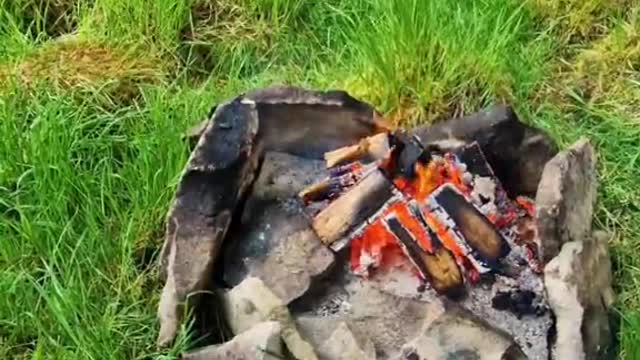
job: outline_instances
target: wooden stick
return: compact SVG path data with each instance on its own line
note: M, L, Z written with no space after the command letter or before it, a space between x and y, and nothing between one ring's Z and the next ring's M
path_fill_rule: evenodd
M357 184L322 210L313 220L312 225L322 242L329 245L343 237L348 235L350 231L361 224L367 219L378 211L383 204L393 195L393 186L386 178L381 171L377 169L365 177Z
M331 179L327 178L317 183L313 184L299 192L298 196L302 199L305 204L314 201L323 197L326 195L330 187L330 180Z
M386 156L390 148L389 141L387 133L382 133L362 139L358 144L341 148L328 152L324 155L327 167L330 168L347 162L351 162L366 156L369 156L375 160L383 158Z

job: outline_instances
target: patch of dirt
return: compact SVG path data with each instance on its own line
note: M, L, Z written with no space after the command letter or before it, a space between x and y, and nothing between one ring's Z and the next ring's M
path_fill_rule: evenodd
M138 49L127 49L77 38L73 36L68 36L47 43L8 70L18 82L28 88L32 88L41 83L63 90L78 90L84 93L97 93L107 96L110 100L120 103L129 102L139 96L139 85L146 83L157 83L162 81L165 71L162 60L158 57Z

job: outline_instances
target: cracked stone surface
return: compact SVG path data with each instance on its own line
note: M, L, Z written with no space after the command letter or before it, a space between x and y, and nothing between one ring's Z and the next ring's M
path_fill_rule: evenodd
M301 360L314 360L318 359L314 349L299 333L286 305L259 279L254 277L248 277L240 284L224 294L223 299L226 316L233 333L238 334L263 321L276 321L282 326L281 334L286 347L295 358Z
M567 149L554 156L545 166L539 186L536 198L536 220L542 258L546 264L558 254L563 244L572 241L583 241L590 237L597 188L596 165L596 159L593 147L588 140L582 139Z
M226 283L232 286L239 284L246 276L254 276L259 278L286 304L303 295L312 286L313 280L321 276L334 264L334 253L322 244L310 227L308 218L303 214L302 207L297 198L297 192L326 175L322 161L309 160L286 154L274 152L267 152L260 174L254 185L252 193L246 204L239 230L231 236L229 248L225 255L224 278Z
M609 321L609 312L614 300L614 294L611 285L611 265L608 248L609 235L597 231L590 239L583 241L572 241L564 244L559 255L550 261L545 268L545 284L550 304L556 316L556 341L553 351L553 358L558 360L565 359L582 359L591 360L607 358L612 336Z
M277 322L263 322L256 325L246 331L239 334L229 341L219 345L211 345L182 355L182 360L278 360L283 358L283 349L281 335L281 325Z

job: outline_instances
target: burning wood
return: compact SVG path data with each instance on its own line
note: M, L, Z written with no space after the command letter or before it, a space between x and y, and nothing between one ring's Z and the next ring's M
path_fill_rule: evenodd
M324 157L328 168L333 167L337 165L355 161L367 157L375 160L385 158L390 150L389 138L386 133L382 133L362 139L359 144L342 148L326 153Z
M391 184L380 171L376 170L365 177L352 188L347 191L341 196L332 202L313 219L313 226L318 235L323 242L328 245L347 235L355 227L365 222L379 210L391 196L393 188Z
M533 203L525 198L510 200L485 158L477 142L448 153L442 153L435 149L425 149L417 138L398 132L366 138L360 144L326 153L327 166L343 164L330 170L330 176L322 182L304 190L300 195L306 203L328 199L329 204L313 218L313 227L323 242L337 251L347 243L351 243L351 267L354 273L367 277L375 270L411 264L417 275L441 294L456 295L463 291L465 280L473 284L484 274L501 272L503 262L513 247L525 248L531 268L538 272L537 251L528 226L533 210Z

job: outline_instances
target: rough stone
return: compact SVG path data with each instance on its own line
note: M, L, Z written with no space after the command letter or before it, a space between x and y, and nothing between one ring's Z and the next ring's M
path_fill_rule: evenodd
M473 285L467 284L467 296L462 299L458 300L457 304L481 318L490 324L498 326L509 334L521 348L529 360L549 360L549 343L548 334L553 325L551 313L545 299L544 286L542 276L527 269L511 277L497 276L490 282L482 282ZM421 281L408 269L400 268L383 272L378 272L371 278L365 281L367 287L372 286L388 296L387 299L402 298L427 304L442 301L433 289L421 287ZM530 305L535 313L524 314L508 309L497 309L493 304L497 291L523 291L536 294ZM364 298L350 295L363 290L352 287L352 291L343 295L336 290L331 297L331 301L327 300L317 308L334 308L333 314L348 314L354 308L362 306L357 300ZM398 317L397 321L401 324L413 315L409 312L408 317ZM365 296L376 292L365 289ZM377 346L379 339L371 335L372 339ZM406 309L419 309L425 310L418 306ZM340 279L332 279L335 283L340 283ZM307 325L308 321L304 317L303 324ZM326 326L335 327L335 323L331 323ZM384 306L377 308L383 313ZM347 311L339 311L343 308L350 309ZM401 300L400 304L409 304ZM304 326L305 331L309 326ZM333 290L327 290L328 294Z
M429 316L425 321L422 329L417 337L403 347L399 359L420 359L439 360L462 359L487 360L525 360L526 357L511 338L504 332L489 325L472 314L453 304L431 303L427 312Z
M374 345L370 339L355 332L345 322L341 322L325 343L319 348L321 359L332 360L375 360L376 358Z
M308 158L321 159L325 152L357 143L360 139L388 129L372 106L354 98L347 93L339 90L316 91L290 86L274 86L252 91L240 96L243 102L257 106L260 120L260 138L267 151L280 151ZM201 135L208 119L192 128L184 135L192 141Z
M213 345L181 355L183 360L278 360L283 358L283 351L281 335L281 325L277 322L263 322L236 336L232 340L220 345Z
M306 315L300 315L295 320L298 328L302 336L310 342L317 351L320 360L329 360L354 359L372 360L376 359L376 354L374 342L366 335L360 331L344 316L328 315L329 316Z
M452 119L431 125L417 127L413 131L425 145L435 145L445 150L449 151L464 145L477 141L491 166L511 197L518 195L534 196L544 167L547 161L557 153L557 147L553 140L544 132L521 122L512 107L501 105L496 105L485 110L462 117Z
M330 336L330 331L336 329L340 322L346 322L351 330L360 335L374 341L377 359L390 359L393 355L397 354L406 340L415 336L419 330L423 319L427 316L425 303L409 298L398 297L382 291L371 281L360 279L345 271L337 271L334 278L324 280L326 283L321 294L310 293L293 303L293 311L303 334L316 346L324 344Z
M443 300L431 289L422 287L416 276L408 270L385 273L377 273L371 279L363 280L349 273L346 268L322 280L322 293L309 293L292 304L292 310L301 333L318 350L342 321L346 322L352 330L361 332L373 341L378 359L394 359L408 339L414 338L420 333L422 323L436 307L428 304L440 304ZM516 280L499 276L492 282L481 282L468 291L469 295L455 304L473 314L492 326L496 326L508 333L510 338L518 345L513 347L525 355L528 360L549 360L548 334L553 325L550 312L543 310L549 307L544 300L544 286L540 275L522 273ZM542 309L542 313L520 315L508 310L500 310L493 307L494 290L520 289L534 292L536 296L533 306Z
M229 325L235 334L240 333L263 321L277 321L282 327L282 337L287 348L297 360L316 360L317 356L312 346L306 341L300 335L286 305L259 279L254 277L249 277L232 289L223 296L225 311Z
M546 164L538 189L536 200L536 220L542 258L545 264L558 254L562 244L572 241L586 241L589 237L591 231L593 211L596 198L597 179L596 174L596 160L593 148L587 139L582 139L566 150L559 153Z
M592 360L605 358L611 341L611 331L609 325L609 309L613 303L614 297L611 285L611 266L608 249L608 235L597 231L589 241L574 241L568 242L563 245L559 255L549 262L545 268L545 284L549 302L556 316L556 341L553 351L553 359L561 359Z
M313 91L297 87L287 86L275 86L246 93L244 97L247 101L254 102L258 110L261 126L260 138L264 141L266 150L279 151L309 158L322 159L325 152L357 143L361 139L388 128L380 119L379 115L372 106L354 98L347 93L339 90L321 91Z
M189 159L181 179L171 208L168 215L165 241L160 258L161 275L166 279L159 305L160 332L157 341L159 346L165 346L172 342L176 335L187 298L191 294L205 289L214 264L230 223L232 214L249 185L254 180L260 154L256 141L258 126L256 109L250 105L242 104L237 100L220 106L213 116L214 120L205 129ZM195 307L196 298L192 298L193 303Z
M310 160L282 153L267 152L260 174L254 185L252 194L247 201L239 229L230 236L231 245L225 255L224 278L229 285L234 286L241 282L248 275L258 277L286 304L299 297L307 291L315 278L322 276L334 262L334 254L322 244L310 227L301 205L296 197L300 190L325 176L324 166L321 161Z

